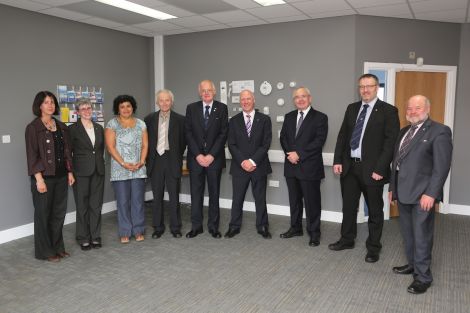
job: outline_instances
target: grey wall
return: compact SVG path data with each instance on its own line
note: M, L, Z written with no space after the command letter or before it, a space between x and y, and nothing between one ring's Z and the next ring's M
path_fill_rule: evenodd
M287 82L293 80L310 88L313 95L313 106L328 115L330 129L324 152L333 152L337 135L347 104L358 99L356 91L357 77L363 73L364 61L391 63L413 63L408 58L408 52L413 51L424 59L426 64L445 65L459 65L459 83L456 113L462 112L454 125L456 145L462 145L455 151L450 203L470 204L470 197L466 191L470 175L461 175L460 167L465 166L464 160L468 158L468 150L462 140L467 132L463 116L469 116L469 106L463 101L468 98L468 90L464 93L462 85L470 79L470 56L470 42L468 25L464 25L462 34L460 24L364 16L349 16L224 30L168 36L164 39L165 59L165 86L176 93L176 110L183 113L187 103L197 100L197 83L202 79L208 78L214 81L255 79L257 107L270 106L274 138L270 149L280 149L277 131L282 125L275 122L275 117L293 109L292 104L279 107L274 102L279 97L290 99L290 88L278 92L275 88L271 96L261 96L257 88L262 81L267 80L274 84L278 81ZM327 167L327 176L323 184L323 209L341 212L339 181ZM285 205L289 202L280 164L275 164L271 179L280 180L280 188L268 188L268 203ZM231 198L231 178L226 172L222 179L222 197ZM183 193L189 193L187 182L183 182ZM229 110L235 106L229 102Z
M462 24L461 31L460 62L459 61L457 92L454 126L454 151L452 169L452 178L450 188L450 197L451 203L466 205L470 205L470 165L469 167L470 153L469 141L470 125L469 121L470 113L470 102L469 104L470 94L470 24Z
M153 109L153 43L152 39L97 27L6 6L0 5L0 107L2 111L0 115L0 135L10 134L12 143L0 145L0 230L33 222L33 209L26 166L24 135L25 126L34 118L31 107L34 96L39 90L50 90L55 92L57 83L102 86L105 99L105 120L112 118L112 101L115 96L122 93L134 95L138 103L138 116L143 117ZM114 197L110 184L106 184L105 201L112 201ZM72 193L69 192L69 211L75 210Z

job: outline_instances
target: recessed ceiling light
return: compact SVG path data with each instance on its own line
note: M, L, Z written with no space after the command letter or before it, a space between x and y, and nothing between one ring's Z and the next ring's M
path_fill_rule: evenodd
M130 11L157 19L162 20L177 18L177 17L157 10L140 5L129 1L123 0L95 0L95 1L126 10Z
M268 6L281 4L285 4L285 1L283 0L252 0L263 6Z

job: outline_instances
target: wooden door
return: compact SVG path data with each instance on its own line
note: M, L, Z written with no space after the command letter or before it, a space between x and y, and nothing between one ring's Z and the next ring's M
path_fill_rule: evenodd
M407 101L411 96L419 94L426 96L431 102L430 118L444 124L447 73L437 72L426 72L402 71L396 73L395 88L395 106L398 108L400 121L400 129L408 124L406 120L406 111ZM395 217L399 215L396 205L390 205L390 217Z

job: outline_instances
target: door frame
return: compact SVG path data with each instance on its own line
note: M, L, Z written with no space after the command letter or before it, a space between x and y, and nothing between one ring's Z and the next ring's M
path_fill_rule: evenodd
M372 62L364 62L364 73L369 73L370 70L379 70L386 71L387 75L386 84L386 99L383 100L393 105L395 101L395 85L396 73L402 71L433 72L442 72L447 74L446 81L445 111L444 116L444 124L448 126L453 132L456 91L457 75L457 66L425 65L419 66L415 64L384 63ZM439 211L444 214L448 214L450 205L449 201L451 172L450 170L447 179L444 185L443 196L443 201ZM388 205L384 206L385 216L389 216L389 212L388 197L387 199L386 204Z

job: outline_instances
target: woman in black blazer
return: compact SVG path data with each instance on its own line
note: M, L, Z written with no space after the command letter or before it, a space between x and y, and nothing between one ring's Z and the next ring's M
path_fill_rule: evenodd
M101 247L101 213L103 201L104 181L104 132L102 126L92 121L92 106L89 99L80 99L77 104L77 108L80 118L77 122L69 127L70 131L74 171L76 182L73 187L75 203L76 203L76 239L82 250L88 250Z

